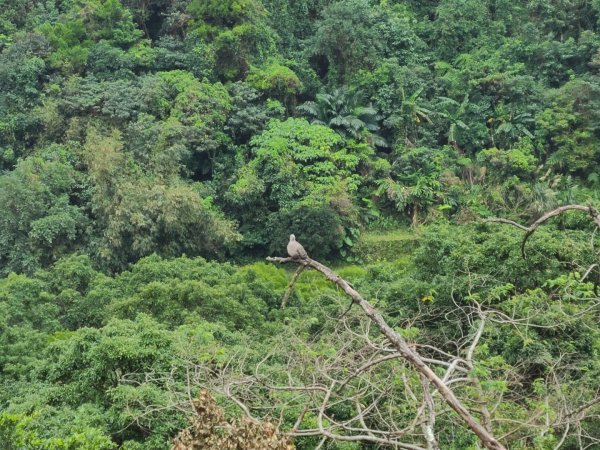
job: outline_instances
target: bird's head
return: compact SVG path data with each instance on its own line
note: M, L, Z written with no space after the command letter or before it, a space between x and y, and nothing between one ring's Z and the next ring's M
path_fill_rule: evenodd
M294 234L291 234L290 237L290 241L295 241L296 239Z

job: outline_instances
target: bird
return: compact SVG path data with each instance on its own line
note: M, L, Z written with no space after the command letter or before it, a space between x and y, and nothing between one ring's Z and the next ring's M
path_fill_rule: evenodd
M290 239L287 246L287 251L289 256L293 259L307 259L308 257L307 252L299 242L297 242L294 234L290 234Z

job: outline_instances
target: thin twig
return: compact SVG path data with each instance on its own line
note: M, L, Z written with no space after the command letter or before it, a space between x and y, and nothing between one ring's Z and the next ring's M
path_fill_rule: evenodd
M305 265L300 265L296 271L295 272L286 289L286 291L282 300L281 307L281 309L285 309L287 305L290 296L293 290L294 285L296 282L301 273L303 272L306 267Z

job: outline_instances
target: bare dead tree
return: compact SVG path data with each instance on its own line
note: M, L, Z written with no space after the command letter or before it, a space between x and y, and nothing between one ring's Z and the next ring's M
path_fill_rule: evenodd
M301 260L289 258L270 257L266 259L271 262L284 263L294 262L313 268L321 273L328 279L340 287L378 328L383 334L394 349L407 361L426 379L433 385L451 409L455 411L469 428L480 440L485 447L491 450L506 449L485 427L481 425L456 396L453 390L449 388L447 383L437 376L433 370L429 367L416 350L410 347L404 338L390 327L381 314L341 277L326 266L310 258Z
M429 406L434 406L430 392L417 392L420 383L416 382L409 389L414 400L402 401L402 388L395 385L394 380L407 376L407 366L401 362L400 356L381 336L375 339L371 336L370 323L365 318L347 317L321 337L323 342L307 352L304 337L298 336L293 328L285 330L271 350L258 362L250 358L251 349L244 348L231 355L227 362L216 366L184 357L178 370L166 373L125 374L119 383L134 386L158 385L166 386L170 397L166 405L143 404L137 397L126 411L132 418L132 426L143 426L145 418L166 409L174 409L182 412L194 422L194 417L199 415L196 398L198 389L205 390L228 400L242 412L246 423L272 423L276 430L282 429L282 416L295 425L281 433L291 438L303 438L318 437L323 444L328 440L351 442L366 442L389 447L414 450L428 450L418 443L426 440L424 426L430 427L426 435L431 436L435 431L429 417L445 413L424 409L427 398L431 399ZM394 408L394 403L409 407L418 413L414 417ZM339 418L334 411L339 408L353 413ZM323 353L314 351L320 346L336 350ZM181 375L182 367L185 372L183 386L176 381ZM289 419L295 410L297 415L294 420Z

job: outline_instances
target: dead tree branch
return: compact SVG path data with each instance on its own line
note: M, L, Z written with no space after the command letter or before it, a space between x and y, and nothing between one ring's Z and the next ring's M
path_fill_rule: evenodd
M522 225L508 219L496 218L487 219L485 222L510 224L526 232L521 245L521 252L524 259L525 257L525 246L528 239L539 227L541 225L550 219L567 211L575 210L578 211L582 211L588 213L599 228L600 228L600 216L598 210L590 206L578 205L565 205L544 214L531 225L528 227Z
M287 305L290 296L293 290L294 285L300 275L304 270L306 266L302 265L301 264L295 272L286 289L286 291L282 300L281 307L281 309L285 309Z
M482 426L460 401L453 392L435 373L423 360L418 353L409 346L405 339L391 328L380 313L355 290L351 287L349 283L326 266L312 259L308 258L302 260L289 258L268 257L267 261L279 263L287 263L292 262L306 265L319 271L328 279L340 287L364 312L377 326L397 352L406 360L435 387L445 401L462 419L465 423L481 441L484 446L491 450L507 450L484 426Z

